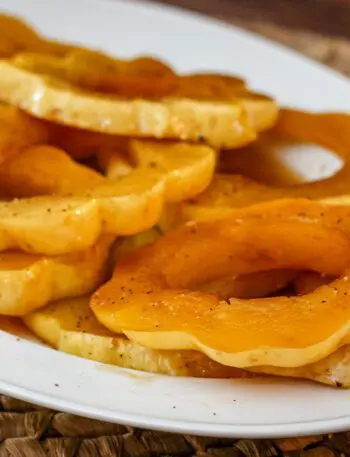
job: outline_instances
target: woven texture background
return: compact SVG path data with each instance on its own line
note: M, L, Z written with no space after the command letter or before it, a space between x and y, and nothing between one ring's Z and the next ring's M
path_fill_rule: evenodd
M70 414L50 411L3 395L0 399L0 457L142 457L165 457L176 456L193 457L285 457L346 457L350 455L350 434L340 434L289 439L269 440L251 440L245 439L233 440L188 436L134 429L120 425L107 423L74 416Z
M350 457L350 433L337 434L294 439L266 440L227 440L168 434L132 429L124 426L95 421L37 407L2 395L0 399L0 457L156 457L184 456L213 457ZM343 39L332 39L305 32L290 31L271 25L259 23L239 23L245 27L281 42L350 76L350 42Z

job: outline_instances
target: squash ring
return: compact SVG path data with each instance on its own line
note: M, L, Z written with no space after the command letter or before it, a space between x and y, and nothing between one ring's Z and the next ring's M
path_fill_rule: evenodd
M190 220L203 220L215 218L219 215L229 213L232 208L240 208L259 203L285 198L307 198L316 200L350 193L350 116L346 114L317 114L284 109L280 113L279 119L272 133L280 137L320 145L332 151L344 161L343 168L333 176L322 180L286 186L274 186L262 183L240 175L216 174L211 184L202 194L188 202L178 205L173 205L165 215L163 224L165 228ZM240 153L244 153L243 149Z
M320 360L350 341L350 285L347 272L339 279L307 295L296 297L279 297L247 300L234 298L223 302L215 295L198 291L196 284L228 275L242 275L270 269L286 268L315 271L339 277L348 270L350 259L350 207L324 204L301 199L277 201L240 210L226 220L191 223L167 234L154 244L138 249L126 257L117 265L113 278L94 294L91 304L93 311L100 322L112 331L125 334L128 338L152 349L182 350L191 349L202 351L212 359L225 365L243 368L262 365L285 367L297 367Z

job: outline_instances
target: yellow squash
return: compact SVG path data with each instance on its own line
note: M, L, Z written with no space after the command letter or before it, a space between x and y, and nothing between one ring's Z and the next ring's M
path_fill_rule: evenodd
M109 250L112 241L111 237L103 237L93 247L85 251L54 257L37 256L19 252L8 252L0 253L0 315L17 316L22 316L49 303L50 301L68 297L76 296L93 291L106 278Z

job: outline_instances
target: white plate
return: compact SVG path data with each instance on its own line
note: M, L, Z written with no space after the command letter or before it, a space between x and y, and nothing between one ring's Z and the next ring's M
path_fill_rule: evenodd
M143 427L197 434L231 437L272 437L337 431L350 428L350 392L295 381L252 381L183 379L149 375L109 367L63 354L13 336L0 331L0 392L58 409L92 417ZM215 70L243 75L256 88L273 94L283 103L307 109L322 110L348 110L350 106L350 85L346 79L308 60L258 37L216 22L177 10L128 1L62 0L0 0L0 9L21 15L50 36L82 43L127 56L147 52L168 60L179 70ZM336 166L336 161L326 159L327 172ZM321 153L318 163L319 169L324 161ZM314 170L308 169L309 174L315 175ZM297 153L295 161L301 163Z

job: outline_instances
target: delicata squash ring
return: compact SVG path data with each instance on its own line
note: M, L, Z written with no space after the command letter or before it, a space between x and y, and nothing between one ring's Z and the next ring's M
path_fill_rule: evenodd
M92 309L99 321L113 332L125 334L129 339L152 349L180 350L191 349L202 351L213 360L228 366L249 367L265 365L283 367L295 367L319 361L350 341L350 283L347 270L350 257L350 206L328 205L301 199L277 201L236 211L230 218L199 223L190 223L165 235L158 242L129 254L117 265L113 278L95 293L91 303ZM230 275L239 275L280 268L307 270L341 277L330 284L322 287L309 294L293 297L276 297L248 300L232 298L223 302L214 294L199 292L199 284Z
M241 96L232 101L193 100L189 98L169 97L155 99L136 99L105 94L84 90L77 86L69 84L66 80L24 68L15 61L0 60L1 77L0 84L0 97L2 101L21 108L35 117L74 127L115 135L173 139L178 139L191 142L206 140L206 143L216 148L232 148L241 146L255 140L256 132ZM276 118L278 110L274 114L272 126ZM258 113L261 118L259 101Z
M346 114L316 114L285 109L280 111L280 117L275 127L271 131L273 135L301 142L313 143L329 149L343 159L344 167L332 177L317 181L285 186L275 186L264 184L240 175L224 174L216 174L211 184L202 194L188 202L172 208L173 215L168 214L167 217L173 217L171 225L175 225L179 222L190 220L197 220L212 219L225 212L229 213L232 208L241 208L258 203L284 198L300 198L321 199L332 196L336 196L350 193L350 116ZM243 150L238 153L243 154Z
M81 295L90 292L103 282L107 274L110 247L113 241L113 237L103 236L90 249L61 256L41 256L15 251L0 252L0 285L1 289L0 300L0 315L22 316L46 305L54 300Z
M0 169L0 188L4 194L14 198L32 197L39 195L76 195L86 190L91 190L103 185L115 185L116 181L108 179L96 171L84 165L77 163L64 151L58 148L47 145L40 145L22 150L20 154L9 160ZM182 201L194 197L200 193L210 184L215 171L216 157L214 150L206 146L183 143L158 143L154 141L136 140L120 141L119 148L122 152L124 148L130 153L130 157L137 165L134 170L131 164L122 177L127 179L136 172L142 181L142 174L148 179L150 174L159 175L159 180L164 180L166 201L175 202ZM126 167L126 162L119 153L113 153L111 157L107 149L102 155L104 160L103 165L112 172ZM114 179L114 174L108 174L108 178ZM111 195L117 194L114 189Z
M332 151L344 161L344 165L341 170L334 175L328 178L314 182L308 182L282 189L285 193L283 196L288 198L301 197L316 199L345 194L350 193L349 175L350 177L350 116L347 114L327 113L323 114L317 114L292 110L282 110L280 118L272 132L281 137L294 140L300 142L306 142L316 144L324 147Z
M52 146L44 145L27 148L12 159L8 159L0 169L0 193L13 200L0 202L0 250L11 249L20 249L26 252L54 255L87 249L93 245L102 234L121 235L129 235L141 232L155 225L159 221L165 202L189 198L203 190L209 183L213 175L215 164L215 152L205 145L176 144L169 147L172 152L171 167L160 170L149 168L132 170L128 175L116 180L107 179L96 171L74 161L63 151ZM163 149L168 149L153 142L137 142L136 149L149 157L158 151L164 159Z

